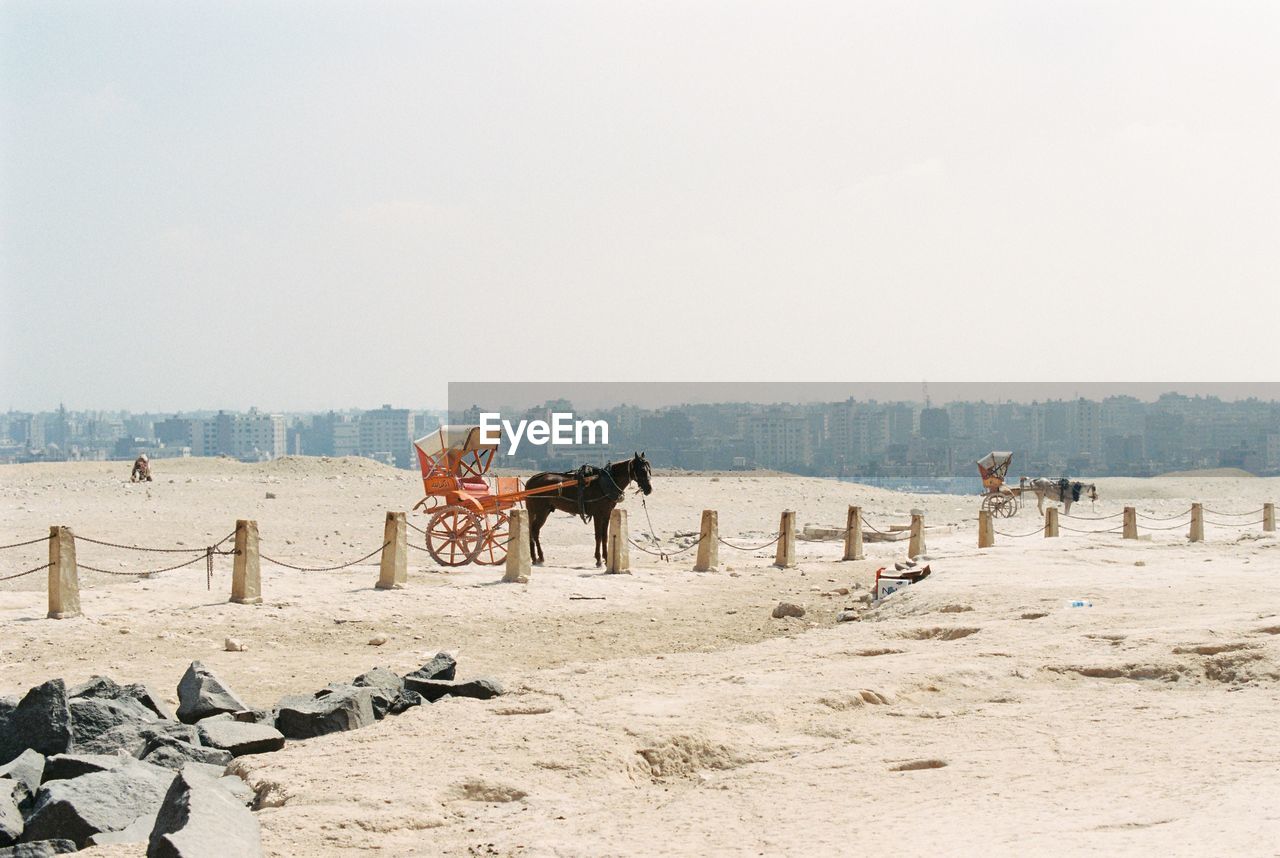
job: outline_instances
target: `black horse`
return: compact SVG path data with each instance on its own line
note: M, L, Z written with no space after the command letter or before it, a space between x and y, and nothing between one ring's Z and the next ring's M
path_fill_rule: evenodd
M641 451L628 460L612 463L603 468L587 468L566 472L545 472L534 475L525 484L526 490L555 486L558 488L527 497L526 504L529 513L530 529L529 535L531 559L537 566L545 562L539 537L541 528L553 510L559 510L593 520L595 531L595 558L597 567L602 566L607 546L608 522L611 514L629 484L634 480L645 495L651 494L651 466ZM595 476L583 486L574 484L584 476Z

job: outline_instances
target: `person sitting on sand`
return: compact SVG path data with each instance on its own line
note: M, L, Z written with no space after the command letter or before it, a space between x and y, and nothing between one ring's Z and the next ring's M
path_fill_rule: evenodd
M152 481L152 476L150 471L149 460L146 454L140 454L134 462L131 477L131 482L148 481Z

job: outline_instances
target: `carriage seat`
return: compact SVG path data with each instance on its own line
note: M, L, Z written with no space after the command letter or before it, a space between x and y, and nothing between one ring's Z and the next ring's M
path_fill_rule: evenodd
M469 479L465 480L460 480L460 489L473 496L489 495L490 490L487 482L481 479Z

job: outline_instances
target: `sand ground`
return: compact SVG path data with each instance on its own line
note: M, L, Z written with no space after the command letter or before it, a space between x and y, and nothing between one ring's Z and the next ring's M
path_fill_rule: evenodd
M1000 537L997 549L976 550L976 497L906 495L835 482L765 474L658 475L647 511L664 543L696 529L701 508L719 509L722 537L747 545L771 539L781 509L797 509L800 523L839 526L849 503L861 504L872 524L905 523L912 507L926 511L932 576L848 624L834 619L870 582L876 568L902 558L905 543L868 544L866 561L841 563L839 543L800 542L797 569L772 569L772 551L722 551L719 571L694 574L690 553L668 563L633 550L631 575L600 575L590 560L591 529L565 515L554 516L543 538L549 559L526 586L498 584L501 571L477 566L446 573L415 550L406 590L375 591L376 560L338 573L301 573L263 564L263 606L228 605L230 558L219 558L208 590L203 562L145 580L82 572L83 618L47 621L42 574L0 584L0 694L13 694L54 675L76 682L96 673L149 683L176 701L175 682L192 659L208 662L249 702L261 706L383 664L404 672L442 648L457 652L461 677L492 676L510 690L493 702L447 700L355 732L316 739L237 763L271 806L258 811L271 855L358 853L480 855L1121 854L1275 854L1280 838L1280 753L1272 735L1280 698L1280 550L1257 526L1207 526L1207 542L1189 545L1182 527L1159 521L1201 500L1223 524L1256 521L1243 513L1280 496L1280 481L1224 477L1100 480L1101 501L1072 511L1097 518L1137 505L1148 540L1068 533L1059 539ZM359 557L381 544L384 511L409 508L422 494L416 476L360 460L282 460L258 466L213 460L158 462L155 484L129 485L126 463L0 466L1 545L42 535L55 523L102 541L198 549L230 533L237 517L259 520L263 553L299 565L325 565ZM80 543L79 562L111 571L142 571L186 559ZM0 577L46 561L44 545L0 552ZM806 605L804 618L775 620L768 613L780 599ZM642 539L650 527L637 497L628 496L632 534ZM1024 534L1040 523L1033 507L999 529ZM1081 529L1105 529L1118 520L1062 520ZM223 652L227 635L246 642L247 652ZM141 855L140 848L116 847L90 855Z

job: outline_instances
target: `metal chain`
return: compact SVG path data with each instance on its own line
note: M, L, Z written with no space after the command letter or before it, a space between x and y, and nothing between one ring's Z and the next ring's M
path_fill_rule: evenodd
M995 530L997 534L1013 538L1023 538L1039 534L1044 532L1044 525L1033 531L1021 534L1014 534L1001 531Z
M1124 513L1122 511L1110 515L1094 517L1070 515L1070 514L1064 512L1060 512L1061 517L1077 520L1090 521L1103 521L1122 516Z
M762 545L754 547L746 547L735 545L721 538L717 538L720 543L739 551L749 552L761 550L770 546L778 542L781 537L781 533L772 540Z
M1135 511L1136 517L1151 521L1170 521L1176 519L1181 518L1190 514L1191 510L1189 507L1187 510L1171 516L1151 516Z
M26 576L43 570L48 568L53 564L47 563L42 565L16 574L3 577L0 577L0 582L12 580Z
M260 558L276 565L296 571L305 572L320 572L335 571L351 567L364 561L384 550L390 543L385 541L382 545L360 558L340 565L325 567L302 567L280 561L260 553Z
M147 547L116 543L86 537L76 534L74 539L97 545L127 550L152 553L189 553L192 549L187 547L179 548L163 548ZM211 547L217 547L235 536L234 530L232 533L215 543Z
M1262 507L1248 512L1239 513L1223 512L1202 507L1202 511L1211 514L1229 517L1245 517L1262 513L1266 507Z
M1069 527L1065 525L1059 525L1060 529L1069 531L1074 533L1089 534L1104 534L1120 532L1123 530L1123 525L1103 530L1082 530Z
M123 572L108 570L81 563L76 564L78 568L103 574L127 577L145 577L179 569L189 566L203 559L207 559L210 555L205 551L186 561L175 565L159 569L142 572Z
M891 535L880 530L870 523L864 516L860 516L862 523L873 531L879 534L884 535Z
M49 536L45 536L36 539L0 546L0 551L18 548L43 542L48 542L50 538Z
M1216 526L1230 528L1234 528L1247 527L1263 523L1264 519L1259 518L1255 521L1236 523L1224 523L1206 520L1202 523Z

